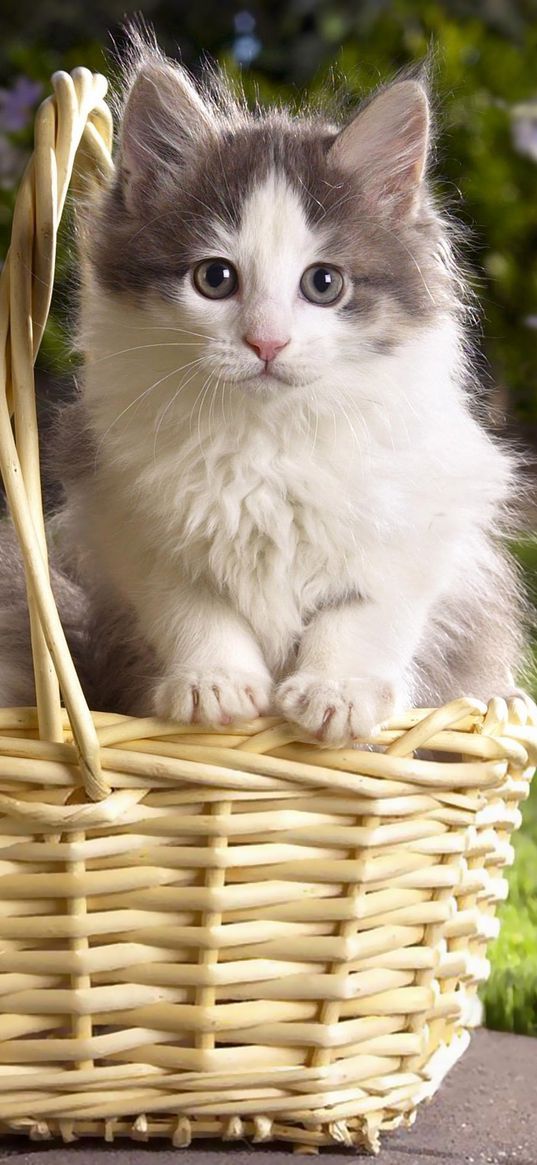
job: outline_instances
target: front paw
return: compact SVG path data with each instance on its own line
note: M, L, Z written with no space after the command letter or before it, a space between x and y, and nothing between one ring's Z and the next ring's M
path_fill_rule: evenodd
M364 677L334 680L313 674L300 672L293 675L281 684L276 693L276 703L285 718L297 724L317 739L334 747L343 747L358 739L371 735L377 727L395 711L397 702L397 692L394 684L390 681Z
M269 675L245 672L229 672L219 669L211 672L190 670L177 673L160 682L154 693L153 705L156 716L184 723L197 723L216 726L251 720L268 713L271 705L272 683Z

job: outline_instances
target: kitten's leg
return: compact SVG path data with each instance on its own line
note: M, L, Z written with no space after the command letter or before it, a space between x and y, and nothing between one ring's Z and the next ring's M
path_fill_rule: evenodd
M159 621L147 629L158 657L165 662L165 674L153 690L152 705L156 715L186 723L193 722L216 725L253 719L270 711L272 692L272 678L263 658L260 648L247 622L219 597L213 594L200 583L197 589L184 585L175 590L169 609L160 612Z
M296 672L279 687L276 700L284 715L328 743L339 745L366 734L395 711L415 701L422 706L435 705L464 694L487 700L493 695L512 695L515 687L513 676L523 661L525 608L518 575L508 558L486 543L471 571L467 569L448 590L444 589L450 570L445 570L440 556L428 562L428 570L404 571L400 563L391 586L389 573L385 572L385 584L379 598L319 611L305 631L300 647Z
M412 654L413 637L409 623L399 625L393 604L380 601L352 603L335 609L319 611L305 631L299 649L296 672L280 685L276 695L278 706L285 716L328 744L340 746L368 734L395 711L410 702L410 691L405 677ZM412 626L417 634L417 617Z
M463 693L487 701L493 696L526 697L516 685L526 666L531 616L518 573L510 559L494 547L484 567L466 574L463 582L431 610L426 629L415 655L415 699L422 706L447 701Z
M14 530L7 518L0 521L0 707L35 705L35 690L30 629L23 561ZM86 635L88 611L88 599L79 586L58 569L52 553L50 559L50 575L52 587L64 629L78 664L83 664L90 650Z

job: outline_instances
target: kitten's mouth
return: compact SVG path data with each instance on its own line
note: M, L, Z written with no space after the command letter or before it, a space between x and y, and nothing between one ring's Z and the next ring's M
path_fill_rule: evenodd
M288 372L284 369L265 365L265 367L259 371L242 376L238 376L231 378L236 383L244 384L246 383L261 382L264 386L272 380L291 386L301 386L309 383L318 378L309 374L308 376L301 375L297 372Z

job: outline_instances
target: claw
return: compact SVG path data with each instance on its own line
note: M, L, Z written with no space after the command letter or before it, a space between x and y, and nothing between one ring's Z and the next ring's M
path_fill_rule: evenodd
M328 725L332 719L334 715L336 710L335 706L330 705L325 710L320 728L316 734L316 739L322 740L324 736L325 731Z

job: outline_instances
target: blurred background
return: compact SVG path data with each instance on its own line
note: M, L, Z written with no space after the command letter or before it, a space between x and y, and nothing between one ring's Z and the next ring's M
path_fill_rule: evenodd
M530 478L537 479L537 0L424 0L237 0L144 0L143 17L155 27L162 48L196 71L205 56L215 58L241 80L249 97L298 103L307 92L315 95L326 83L339 85L348 99L357 98L407 65L432 53L439 131L436 153L437 187L443 206L467 228L466 260L481 307L481 378L491 426L529 451ZM31 150L34 110L48 91L51 72L83 65L115 77L114 46L121 50L125 0L88 3L84 0L3 0L0 22L0 259L6 252L17 183ZM517 858L510 876L510 901L503 909L503 930L492 951L492 973L484 993L486 1023L537 1036L537 788L525 809L523 830L516 837ZM70 350L72 250L67 232L59 251L57 292L39 360L39 391L43 405L65 391L76 370L76 357ZM526 572L532 597L537 600L537 536L537 508L529 490L528 534L513 547ZM526 684L537 694L536 670L529 670Z

